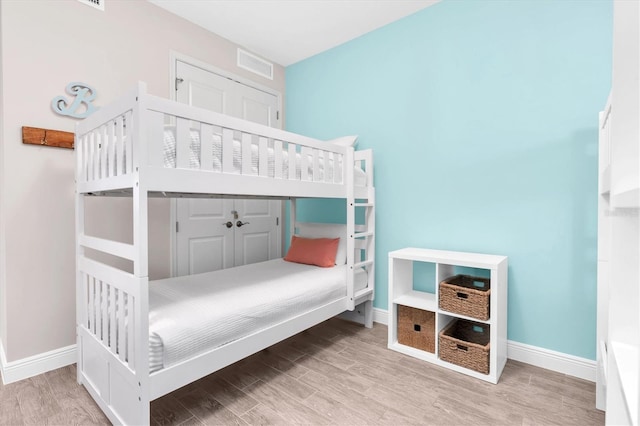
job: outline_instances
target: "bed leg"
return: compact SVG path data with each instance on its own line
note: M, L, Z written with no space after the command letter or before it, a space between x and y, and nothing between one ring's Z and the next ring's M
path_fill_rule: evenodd
M342 319L364 325L367 328L372 328L373 324L373 302L369 300L370 301L365 301L356 306L354 310L351 311L347 310L338 316Z
M364 326L367 328L372 328L373 326L373 303L371 300L367 300L369 301L364 302Z

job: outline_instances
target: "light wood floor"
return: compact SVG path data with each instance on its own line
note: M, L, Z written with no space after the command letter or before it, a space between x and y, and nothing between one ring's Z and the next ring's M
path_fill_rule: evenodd
M468 425L535 425L547 424L604 425L604 414L595 409L595 387L592 383L514 361L508 362L498 385L489 384L386 349L387 327L377 324L371 330L339 319L332 319L275 346L157 400L152 403L152 423L157 424L312 424L371 425L375 424ZM109 424L106 418L85 390L75 380L75 366L70 366L0 388L0 425L35 424Z

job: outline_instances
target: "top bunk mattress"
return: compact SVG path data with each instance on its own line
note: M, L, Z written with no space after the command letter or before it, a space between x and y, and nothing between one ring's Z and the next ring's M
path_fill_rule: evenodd
M322 268L274 259L274 260L206 273L153 281L149 285L149 313L150 373L233 341L346 296L346 264L329 268ZM366 288L366 272L361 270L356 273L355 290Z

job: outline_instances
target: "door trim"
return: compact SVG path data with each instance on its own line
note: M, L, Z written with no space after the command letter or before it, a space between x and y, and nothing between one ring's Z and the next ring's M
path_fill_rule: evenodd
M277 98L277 106L280 113L280 117L277 121L280 129L283 129L284 118L284 114L282 106L283 98L280 92L272 88L265 86L246 78L237 75L182 53L170 49L169 56L169 99L176 102L176 94L175 85L177 61L183 62L210 72L230 79L246 86L271 94ZM170 276L174 277L177 270L177 261L176 252L177 248L176 233L174 228L177 221L177 203L176 198L170 198L170 248L169 253L171 258L170 265ZM286 209L285 202L281 202L281 219L280 251L279 255L282 257L285 244L285 227L282 223L286 217Z

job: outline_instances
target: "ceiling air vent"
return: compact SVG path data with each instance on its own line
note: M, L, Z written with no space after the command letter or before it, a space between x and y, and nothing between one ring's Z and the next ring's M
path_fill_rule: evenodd
M273 80L273 64L258 57L248 52L238 48L237 53L237 66L266 78Z
M79 2L93 7L100 10L104 11L104 4L105 0L78 0Z

